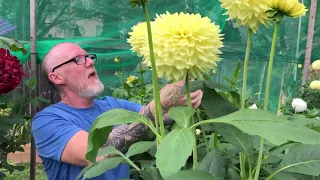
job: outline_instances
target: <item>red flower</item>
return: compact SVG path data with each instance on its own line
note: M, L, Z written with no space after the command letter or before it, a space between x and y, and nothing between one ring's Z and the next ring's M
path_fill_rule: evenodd
M19 84L23 76L25 75L21 68L22 66L16 56L11 56L10 51L3 48L0 48L0 95L8 93L10 91L14 90Z

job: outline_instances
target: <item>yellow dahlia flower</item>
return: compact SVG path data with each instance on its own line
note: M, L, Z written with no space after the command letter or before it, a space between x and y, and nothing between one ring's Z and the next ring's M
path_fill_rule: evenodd
M266 5L265 1L267 0L220 0L221 4L221 7L225 8L227 11L225 14L229 16L228 20L232 19L236 19L236 22L238 26L244 25L245 26L249 27L253 32L257 32L260 23L266 26L270 25L269 24L269 20L266 15L265 12L270 8Z
M129 84L133 82L137 77L135 76L129 76L127 79L127 84Z
M315 70L320 70L320 60L317 60L313 62L312 65L312 69Z
M320 90L320 81L319 80L315 80L311 82L309 86L310 86L310 89Z
M141 49L148 43L147 34L147 26L146 22L142 22L132 27L132 32L129 32L130 38L128 42L130 43L132 47L131 50L137 52L138 56L142 56L144 54L141 54Z
M198 14L191 14L179 13L171 14L168 12L157 17L152 24L152 31L154 51L158 76L166 79L175 81L184 80L188 71L189 73L189 78L202 78L204 73L208 73L217 66L216 62L220 61L219 54L223 53L219 49L223 47L222 38L223 35L218 33L220 32L219 26L215 25L208 17L202 17ZM138 56L143 56L143 63L147 66L151 67L151 63L147 35L147 29L144 27L146 23L142 23L133 28L133 32L130 33L131 37L127 40L132 45L132 50L138 53Z
M283 15L285 15L294 18L305 15L305 14L307 11L307 10L304 4L301 3L297 0L267 0L267 3L270 8L279 13Z

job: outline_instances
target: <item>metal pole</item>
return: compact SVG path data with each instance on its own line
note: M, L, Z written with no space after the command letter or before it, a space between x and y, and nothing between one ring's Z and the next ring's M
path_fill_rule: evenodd
M35 76L37 84L39 83L38 78L38 72L36 56L36 0L30 0L30 36L31 64L31 76ZM31 146L30 165L30 180L35 180L36 174L36 150L33 137L31 134ZM31 117L33 118L38 108L33 105L32 104L31 113ZM38 96L39 92L38 85L36 89L35 95L31 95L33 98L37 96Z
M308 28L307 43L306 47L304 65L303 74L302 85L304 85L309 75L309 67L311 63L311 58L313 41L314 33L315 21L317 6L317 0L311 0L310 11Z

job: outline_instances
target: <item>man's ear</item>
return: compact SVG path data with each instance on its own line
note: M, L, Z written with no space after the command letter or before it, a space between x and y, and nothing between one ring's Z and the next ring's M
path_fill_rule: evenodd
M65 83L63 78L62 77L58 75L53 72L52 72L48 74L48 79L54 84L61 85L59 84L64 84Z

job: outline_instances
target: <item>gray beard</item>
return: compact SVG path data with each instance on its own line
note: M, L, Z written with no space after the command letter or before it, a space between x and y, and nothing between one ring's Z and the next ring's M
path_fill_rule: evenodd
M67 80L66 83L70 86L68 86L72 91L76 93L80 96L85 98L89 98L92 99L98 97L104 90L104 86L100 81L94 86L84 86L86 85L75 83L77 82Z

